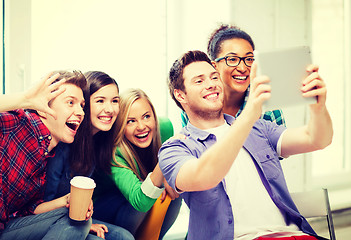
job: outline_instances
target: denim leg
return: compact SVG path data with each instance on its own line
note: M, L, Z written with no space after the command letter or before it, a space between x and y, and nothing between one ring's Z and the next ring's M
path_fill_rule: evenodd
M59 220L52 225L47 233L42 239L43 240L54 240L58 239L63 240L68 240L72 239L77 240L85 240L89 233L91 226L92 221L91 218L87 221L77 222L71 220L68 216L68 210L67 208L67 213L65 217L60 218Z
M121 227L127 230L134 235L136 231L144 219L146 217L147 213L137 211L125 198L120 192L115 192L106 195L97 200L94 204L94 213L93 217L98 220L113 224Z
M24 239L28 240L49 239L85 239L90 229L91 220L84 223L77 227L70 225L68 215L68 208L59 208L59 209L36 215L31 215L14 219L9 222L0 237L0 240L11 239L11 240ZM63 220L66 220L66 224L62 224Z
M159 239L162 239L163 237L171 227L176 220L178 216L182 202L182 198L180 197L179 197L174 200L172 200L169 206L164 219L163 225L162 225L159 237Z
M93 220L93 224L103 224L107 226L109 232L105 233L105 239L108 240L134 240L134 238L132 234L128 231L125 229L118 226L101 221L94 219ZM86 240L95 240L102 239L93 234L89 234Z

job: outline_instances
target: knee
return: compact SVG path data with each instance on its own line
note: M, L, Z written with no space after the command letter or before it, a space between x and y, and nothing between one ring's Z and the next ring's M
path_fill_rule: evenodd
M119 229L114 229L114 231L108 231L110 232L106 233L110 235L109 239L116 239L131 240L135 240L134 236L127 230L123 228L119 227L117 228Z
M92 222L91 217L89 220L81 222L77 222L70 220L69 219L69 224L64 228L60 234L60 238L57 239L80 239L85 240L88 235L90 231Z

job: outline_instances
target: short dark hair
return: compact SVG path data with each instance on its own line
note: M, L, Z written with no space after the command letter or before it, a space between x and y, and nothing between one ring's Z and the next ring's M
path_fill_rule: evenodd
M210 36L207 48L207 52L210 57L213 61L217 58L222 46L223 41L230 39L243 39L249 42L253 49L254 50L255 48L254 43L250 35L236 26L233 25L221 24L218 28L214 30Z
M183 72L185 67L190 64L194 62L200 62L204 61L207 62L212 65L211 61L207 55L207 54L203 52L198 50L193 50L195 51L189 51L184 54L174 62L169 72L168 85L169 89L172 99L176 102L177 106L184 110L183 108L174 95L174 90L177 89L182 90L180 91L186 92L184 82Z
M69 70L60 70L58 71L54 71L52 75L58 73L61 75L52 83L54 83L64 78L65 78L65 84L72 84L84 90L87 85L87 81L85 77L81 71L77 70L67 71Z
M85 77L81 71L77 70L71 70L73 71L65 70L57 70L59 71L54 71L52 74L52 76L58 73L60 74L56 80L52 83L51 84L55 83L63 79L65 79L64 85L65 84L71 84L76 86L84 91L87 85L87 81ZM50 106L53 100L54 99L50 100L48 104Z

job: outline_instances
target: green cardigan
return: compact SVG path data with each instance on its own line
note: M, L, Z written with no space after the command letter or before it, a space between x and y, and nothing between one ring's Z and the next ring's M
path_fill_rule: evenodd
M104 194L115 190L116 186L124 196L135 209L142 212L147 212L152 207L156 200L147 196L142 192L141 187L142 182L138 178L133 172L132 170L125 168L115 166L111 166L111 175L101 174L96 175L95 180L97 184L96 188L94 192L94 199L95 201L104 195ZM172 136L174 132L173 127L171 121L167 118L159 118L160 131L161 139L162 143ZM118 147L115 153L116 161L122 165L127 166L128 165L124 157L121 153ZM138 171L139 173L139 169L137 165Z

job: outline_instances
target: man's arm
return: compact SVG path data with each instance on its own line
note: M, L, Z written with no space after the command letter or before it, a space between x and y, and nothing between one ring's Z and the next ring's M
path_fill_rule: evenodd
M262 105L270 96L271 87L267 84L270 78L263 76L255 78L256 72L256 64L254 64L250 75L251 83L250 95L245 108L230 129L226 136L204 152L199 159L190 159L181 167L176 178L176 188L181 191L203 191L215 187L226 175L243 145L254 124L259 118L262 112Z
M328 111L325 104L326 100L326 87L324 82L318 74L318 66L312 65L306 70L313 72L304 80L302 89L304 97L317 97L317 104L310 104L310 118L307 125L299 128L291 129L287 129L282 138L281 155L285 157L295 154L304 153L322 149L329 145L332 141L333 133L332 122Z
M0 112L9 111L21 108L31 109L41 111L51 115L55 117L55 112L48 106L48 102L56 97L60 94L66 90L63 88L58 88L64 83L64 79L52 84L60 75L58 73L54 75L49 74L45 77L37 84L33 87L27 91L23 93L10 94L0 95Z

